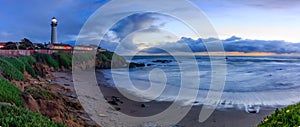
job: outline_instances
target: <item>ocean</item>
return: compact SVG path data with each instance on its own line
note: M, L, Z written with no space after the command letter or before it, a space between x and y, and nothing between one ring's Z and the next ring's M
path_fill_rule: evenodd
M192 104L195 105L202 105L211 87L212 74L210 57L204 56L198 56L194 58L181 56L180 61L171 56L135 56L134 58L126 57L128 62L145 63L145 67L128 68L107 70L101 70L106 78L108 83L113 87L118 87L146 100L167 101L173 102L174 100L179 98L182 105ZM221 99L209 100L218 105L218 108L240 108L251 105L252 106L260 106L279 107L297 103L300 101L300 57L283 56L251 57L241 57L227 57L226 62L226 79ZM193 92L197 92L197 96L186 94L182 97L178 97L179 93L182 89ZM153 86L159 87L159 89L153 89L149 92L137 92L137 90L146 90ZM182 81L183 73L189 80L184 82ZM195 63L195 60L198 68L191 66L190 65ZM196 80L199 79L200 83L195 85ZM131 80L127 82L126 77ZM217 69L215 73L219 73Z

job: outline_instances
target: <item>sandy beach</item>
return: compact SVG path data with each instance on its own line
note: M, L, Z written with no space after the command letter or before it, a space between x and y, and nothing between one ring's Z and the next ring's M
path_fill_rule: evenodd
M116 118L121 114L125 114L130 116L139 117L145 117L154 115L163 111L172 104L169 102L159 102L153 101L145 103L137 102L128 99L118 92L118 90L108 86L105 78L101 72L96 71L98 85L103 95L103 99L107 101L102 102L101 106L99 106L102 110L106 110L106 112L100 112L100 117L93 117L96 118L101 118L100 122L105 126L142 126L138 125L124 123L120 124L115 124L113 125L108 123L116 121L117 122L119 118ZM197 127L201 126L208 127L252 127L258 125L263 118L272 113L276 109L272 108L261 108L260 112L255 114L245 112L245 110L232 108L230 109L219 109L214 111L213 113L205 122L201 123L198 122L199 116L202 106L193 106L189 112L180 122L175 125L178 127ZM56 78L56 82L60 84L71 84L66 86L74 90L72 82L72 76L71 72L57 72L53 73ZM108 102L114 98L116 97L121 101L116 104L111 104L111 106L106 106Z

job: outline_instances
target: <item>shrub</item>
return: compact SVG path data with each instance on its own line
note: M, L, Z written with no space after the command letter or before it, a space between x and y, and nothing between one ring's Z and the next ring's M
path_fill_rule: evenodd
M289 106L285 108L278 110L280 109L276 109L276 111L272 114L271 115L266 117L258 126L259 127L275 127L279 126L286 127L298 127L300 124L300 103L298 104Z
M40 113L36 112L32 112L23 108L11 106L8 106L0 105L0 125L4 127L64 127L66 126L60 123L56 123L52 121L48 118L41 115Z
M4 102L13 103L17 105L18 106L22 106L23 104L21 100L20 93L21 93L19 89L14 85L7 80L2 78L0 78L0 102Z
M0 69L5 76L12 79L17 80L19 81L24 80L24 75L16 68L11 64L4 59L2 58L0 58Z

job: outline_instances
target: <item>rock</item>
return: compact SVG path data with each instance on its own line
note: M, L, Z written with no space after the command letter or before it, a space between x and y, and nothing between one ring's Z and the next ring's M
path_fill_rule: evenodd
M100 117L107 117L107 115L103 114L99 114Z
M13 106L11 103L4 102L0 102L0 105Z
M150 107L150 106L145 104L141 104L141 107L144 108Z
M64 84L64 86L70 86L70 84Z
M147 64L147 66L151 66L155 64L153 64Z
M46 79L47 82L51 83L53 81L50 79Z
M158 63L169 63L173 61L171 60L156 60L151 62Z
M33 111L39 111L39 106L36 100L28 93L23 93L21 96L23 103L24 101L24 106L25 108L30 110Z
M120 111L122 109L118 107L115 108L116 111Z
M118 106L118 103L115 101L108 101L109 104L113 105Z
M145 67L146 65L143 63L136 63L133 62L129 63L129 68L141 67Z
M258 106L249 105L245 107L246 112L251 113L259 113L260 107Z
M123 104L123 101L120 100L120 97L118 97L112 96L111 99L112 97L112 101L119 102L122 104Z

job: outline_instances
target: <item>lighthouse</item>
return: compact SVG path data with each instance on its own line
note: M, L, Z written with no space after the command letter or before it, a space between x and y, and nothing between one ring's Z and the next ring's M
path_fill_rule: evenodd
M58 23L56 18L54 16L51 21L51 44L54 44L58 42L57 39L57 27Z

